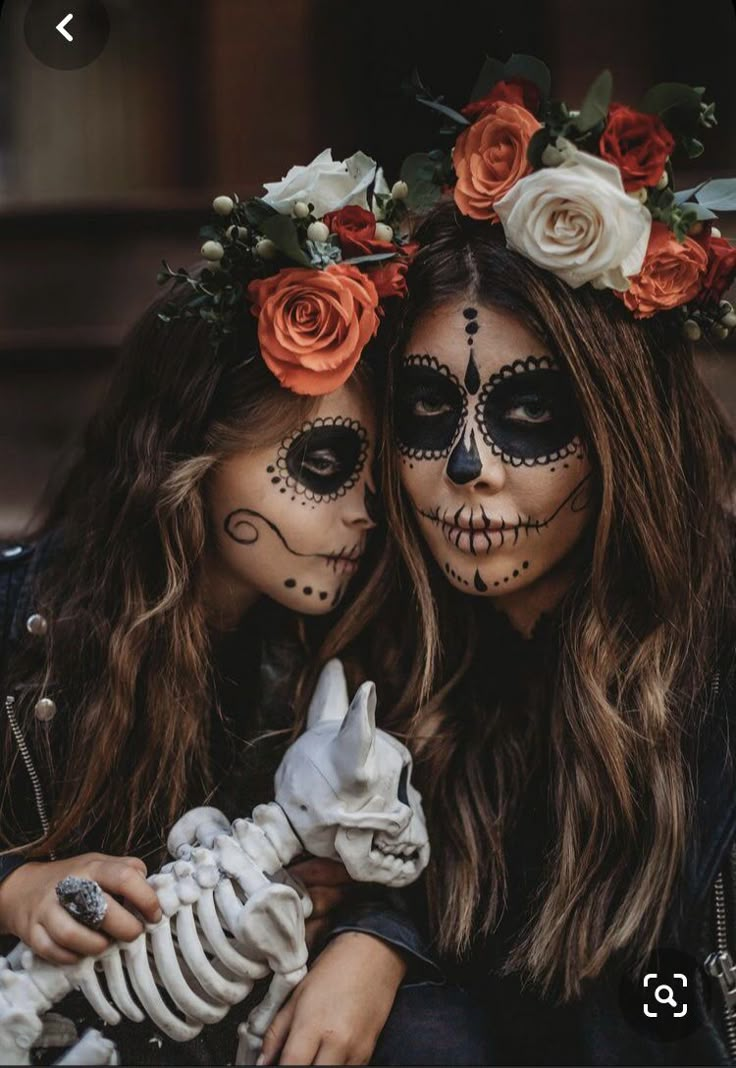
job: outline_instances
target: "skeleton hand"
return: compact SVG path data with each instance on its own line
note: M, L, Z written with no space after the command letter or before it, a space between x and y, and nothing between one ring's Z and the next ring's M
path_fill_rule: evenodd
M82 956L93 956L105 950L111 938L130 942L142 932L143 925L129 910L108 895L114 894L122 897L149 921L156 922L161 915L155 891L145 880L146 868L142 860L130 857L116 857L90 853L57 862L28 862L10 874L0 885L0 929L17 937L42 958L53 963L73 964ZM107 911L100 930L95 932L73 919L58 902L55 888L57 883L69 874L95 880L106 893Z

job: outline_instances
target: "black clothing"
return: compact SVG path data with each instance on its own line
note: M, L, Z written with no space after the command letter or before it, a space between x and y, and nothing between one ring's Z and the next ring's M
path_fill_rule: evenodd
M303 649L289 635L285 610L268 602L255 620L248 618L235 630L217 635L213 641L216 712L212 715L210 739L213 790L209 797L191 795L190 807L210 803L232 818L248 815L256 804L272 800L274 775L285 749L293 720L290 699L292 684L304 657ZM266 991L263 981L245 1002L233 1007L221 1023L206 1027L194 1041L174 1043L149 1023L133 1024L126 1021L113 1028L102 1025L81 995L71 994L56 1009L74 1020L80 1034L88 1027L98 1027L118 1044L125 1064L226 1064L232 1061L237 1043L237 1026ZM26 634L26 621L34 610L34 588L43 569L54 556L58 543L54 536L46 536L35 545L0 548L0 698L13 690L13 680L6 678L10 647L21 641L36 640ZM358 888L354 899L341 910L341 925L350 930L358 921L361 928L400 947L410 959L414 954L419 968L424 967L427 952L399 894L381 887ZM30 840L42 832L28 768L19 756L11 769L4 769L14 809ZM29 749L47 805L53 799L54 791L42 754ZM61 706L48 728L54 749L63 747L69 710ZM18 855L0 855L0 880L25 861ZM100 842L83 840L77 853L99 849ZM0 938L0 953L9 951L16 939ZM159 857L141 851L151 871ZM260 737L265 731L282 733ZM161 846L153 841L146 848Z

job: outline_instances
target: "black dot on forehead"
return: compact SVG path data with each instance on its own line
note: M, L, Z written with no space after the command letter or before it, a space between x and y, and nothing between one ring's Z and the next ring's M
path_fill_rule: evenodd
M466 307L463 311L463 315L466 319L471 320L476 319L478 314L477 309L470 307Z
M479 325L477 321L471 321L466 324L465 329L466 333L471 336L477 334L479 329Z

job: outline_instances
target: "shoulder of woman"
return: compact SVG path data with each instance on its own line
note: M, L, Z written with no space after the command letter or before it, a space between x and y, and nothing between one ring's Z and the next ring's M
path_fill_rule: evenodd
M60 546L60 535L58 531L52 530L32 540L0 542L0 639L3 645L17 641L22 635L29 619L34 613L34 595L38 577L58 553Z

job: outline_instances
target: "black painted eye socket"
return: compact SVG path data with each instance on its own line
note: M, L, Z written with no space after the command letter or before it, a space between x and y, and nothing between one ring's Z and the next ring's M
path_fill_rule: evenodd
M575 398L571 379L562 371L549 368L538 368L492 379L482 392L477 411L478 420L485 441L510 457L529 462L538 462L553 458L582 432L582 418Z
M406 805L409 805L408 796L409 765L405 764L402 768L399 781L397 794L399 802Z
M450 448L465 411L465 399L456 380L451 378L436 367L421 363L406 363L399 372L396 388L395 415L396 435L400 449L416 456L440 456Z
M285 465L290 477L316 495L328 495L336 493L352 479L354 483L365 459L365 439L355 427L346 425L312 426L298 434L289 445L285 458Z

